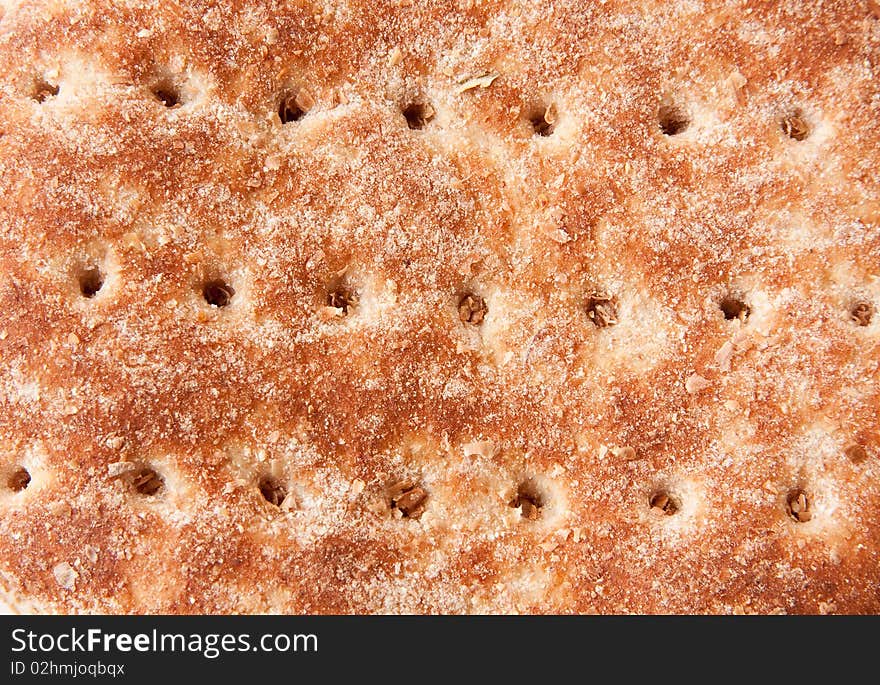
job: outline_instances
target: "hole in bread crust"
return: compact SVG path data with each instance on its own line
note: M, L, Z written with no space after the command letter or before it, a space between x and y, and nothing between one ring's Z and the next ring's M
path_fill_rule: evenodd
M89 267L83 269L78 276L78 283L80 292L84 298L94 298L104 285L104 276L98 267Z
M719 302L719 306L726 320L731 320L738 319L744 323L750 314L750 307L740 295L728 294Z
M872 302L861 300L854 303L850 309L850 320L858 326L868 326L871 322L875 312L875 308Z
M657 118L659 127L662 133L667 136L674 136L682 133L690 126L690 117L686 109L681 105L666 97L661 103L658 109Z
M14 492L20 492L26 489L29 485L31 481L30 473L23 467L17 467L7 479L7 487Z
M801 489L795 489L789 492L786 502L786 510L789 516L794 520L801 523L806 522L812 519L811 500L805 491Z
M391 508L399 513L402 518L418 519L425 511L429 494L421 485L410 480L400 480L389 487L388 494Z
M412 130L421 130L434 119L436 112L432 105L422 102L413 102L402 108L402 113L407 123L408 127Z
M780 122L780 126L785 135L794 140L799 142L804 140L809 136L810 130L808 124L799 110L783 116Z
M265 476L258 482L258 487L264 499L269 503L277 507L281 506L287 496L287 488L281 481L271 476Z
M653 492L649 499L649 505L652 512L669 516L676 514L680 508L680 503L678 499L665 490L660 490Z
M530 479L526 479L518 485L515 497L509 502L509 506L513 508L520 509L522 518L530 521L534 521L538 519L545 504L544 497L538 488L534 480Z
M342 280L337 280L328 287L326 302L327 306L340 310L343 315L348 315L359 303L359 293L350 285Z
M203 283L202 293L205 300L212 307L220 308L228 306L235 294L234 288L225 281L221 279L214 279Z
M280 100L278 108L278 115L279 119L283 125L299 121L305 116L307 109L299 93L286 93Z
M50 83L46 80L41 78L35 81L31 95L32 99L39 103L45 102L48 98L57 96L60 91L60 86Z
M548 137L554 134L557 115L555 105L551 103L548 105L541 105L530 109L527 113L527 118L533 129L535 134L542 137Z
M139 494L146 496L154 496L161 490L164 485L164 480L154 469L144 466L134 472L131 482L132 488Z
M166 80L164 80L154 85L151 91L153 96L158 101L166 108L174 108L180 106L182 102L180 91L174 84Z
M607 292L603 290L593 290L588 293L586 300L585 309L587 315L597 328L604 328L618 324L617 302L615 298Z
M459 298L458 309L459 317L462 322L474 325L478 325L482 323L488 311L488 307L484 298L473 293L466 293Z

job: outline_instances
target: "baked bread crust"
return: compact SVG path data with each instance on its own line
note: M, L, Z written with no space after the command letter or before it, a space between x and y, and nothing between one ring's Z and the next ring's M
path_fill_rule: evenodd
M66 612L876 612L880 607L880 315L880 43L880 11L875 0L740 2L494 1L370 2L57 2L6 2L0 25L0 491L0 587L19 611Z

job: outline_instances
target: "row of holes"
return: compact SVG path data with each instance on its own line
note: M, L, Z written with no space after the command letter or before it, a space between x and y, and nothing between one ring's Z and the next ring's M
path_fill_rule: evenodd
M584 306L588 318L599 328L615 325L618 321L616 297L604 291L594 290L587 295ZM489 311L485 298L473 292L466 292L460 296L457 307L461 321L473 325L480 325ZM230 305L236 292L234 287L223 279L211 279L202 284L202 295L206 303L212 307L221 308ZM360 300L357 291L345 283L337 282L327 292L326 305L341 310L343 315L349 315L357 306ZM718 303L725 319L746 321L751 311L750 307L741 296L729 294ZM104 278L100 270L93 266L81 271L78 281L81 294L87 298L92 298L103 288ZM848 313L851 321L860 326L870 325L875 309L874 304L860 299L852 305Z
M276 112L282 125L300 121L307 113L313 103L310 96L303 97L304 91L285 92L279 100ZM413 102L402 107L401 112L409 128L413 130L421 130L434 119L436 112L432 105L424 102ZM153 97L166 108L176 108L184 102L180 92L170 81L166 80L154 85L151 90ZM543 107L533 111L527 117L537 134L547 137L553 133L553 125L548 119L549 107ZM57 96L60 91L59 86L51 84L44 80L37 80L32 93L32 98L41 104L51 97Z
M663 101L657 110L657 123L661 132L667 136L675 136L685 132L692 122L686 108L679 104ZM286 124L300 121L315 102L301 90L296 92L285 92L279 100L277 115L280 122ZM554 135L557 116L555 103L529 108L525 113L525 118L531 125L535 134L544 137ZM409 128L413 130L422 130L436 117L436 111L433 105L424 101L413 101L402 107L401 112ZM780 118L778 123L785 135L796 141L804 141L809 135L810 129L800 109L795 109ZM180 106L183 101L179 89L168 79L153 86L151 92L155 99L168 109ZM35 84L31 97L40 103L59 94L60 87L40 78Z
M418 519L427 508L429 494L422 485L411 480L401 480L390 486L387 492L387 499L390 509L395 510L401 518ZM510 507L520 510L521 517L531 522L539 519L546 503L546 499L533 480L525 480L519 484L516 494L509 503ZM164 480L158 472L148 466L143 466L128 475L129 486L137 493L150 498L156 495L164 488ZM812 504L810 495L800 487L790 490L786 498L786 511L793 520L802 523L812 519ZM668 516L673 516L681 510L681 501L679 497L663 488L650 494L648 502L651 511ZM271 476L263 476L257 486L264 500L275 507L281 507L288 495L288 489L281 481ZM23 467L19 467L8 477L7 486L12 492L20 492L28 488L32 475Z
M790 518L799 523L805 523L812 519L813 514L811 498L802 488L796 488L789 491L786 497L786 512ZM677 496L665 490L659 490L651 494L648 502L652 511L667 516L673 516L681 510L681 501Z
M664 135L672 137L685 132L691 124L691 119L686 109L682 105L665 102L658 108L658 124L661 131ZM795 109L778 118L778 124L782 132L791 139L800 142L806 140L810 133L810 128L801 110Z

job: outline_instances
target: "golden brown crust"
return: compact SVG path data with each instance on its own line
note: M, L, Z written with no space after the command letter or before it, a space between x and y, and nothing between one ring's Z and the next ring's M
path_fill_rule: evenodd
M388 2L90 2L8 2L0 22L0 509L0 588L23 610L90 612L873 612L880 610L880 315L880 58L880 20L866 2L832 1L808 10L803 2Z

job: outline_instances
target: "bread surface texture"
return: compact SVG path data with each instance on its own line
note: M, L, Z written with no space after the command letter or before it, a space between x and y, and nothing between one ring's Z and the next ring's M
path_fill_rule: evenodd
M570 0L125 2L56 0L0 3L0 595L19 612L70 613L877 613L880 609L880 7L876 0L585 1Z

